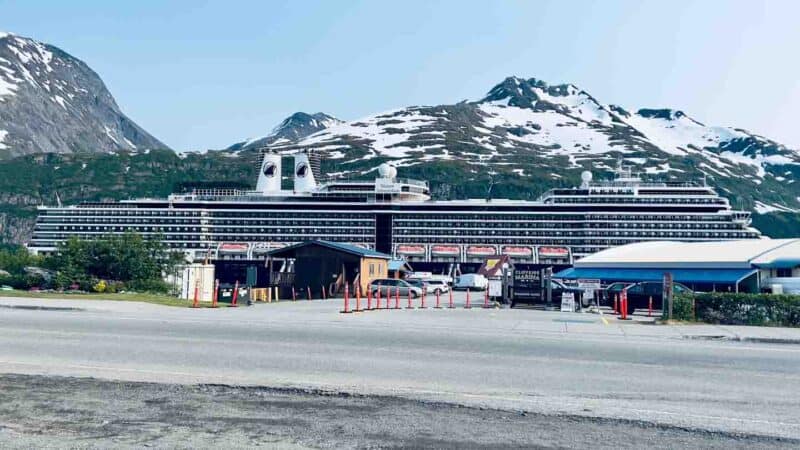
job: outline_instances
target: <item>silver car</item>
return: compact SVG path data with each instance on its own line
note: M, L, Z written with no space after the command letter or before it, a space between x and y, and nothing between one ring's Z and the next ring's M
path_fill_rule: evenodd
M410 294L412 298L416 298L422 295L422 288L414 286L403 280L395 279L378 279L370 282L370 291L373 296L377 295L378 290L380 287L380 294L382 297L399 295L401 297L406 297ZM399 288L399 294L396 293Z

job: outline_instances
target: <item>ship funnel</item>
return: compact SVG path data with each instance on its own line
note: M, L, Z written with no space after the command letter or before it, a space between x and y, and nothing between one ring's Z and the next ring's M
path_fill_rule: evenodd
M312 169L308 153L304 152L294 154L294 190L297 192L310 192L316 188L316 183L314 171Z
M279 192L281 189L281 177L282 173L281 168L281 157L280 155L270 151L265 151L261 165L258 179L256 187L257 191L264 194Z

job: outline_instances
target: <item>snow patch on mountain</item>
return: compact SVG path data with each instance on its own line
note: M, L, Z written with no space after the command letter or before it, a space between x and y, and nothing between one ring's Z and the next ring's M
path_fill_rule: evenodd
M759 214L766 214L774 212L783 212L796 213L800 211L796 209L790 208L780 205L773 204L769 204L759 201L755 201L754 210Z
M668 118L661 116L647 116L641 113L646 110L641 110L635 114L623 119L628 124L640 132L649 140L662 150L673 155L680 156L686 155L689 148L699 149L717 146L721 142L744 136L743 134L721 127L707 127L681 113Z
M371 148L377 154L392 158L404 158L412 151L421 151L427 148L437 148L433 146L424 146L400 145L403 143L407 143L412 136L427 127L432 127L445 118L426 115L417 110L412 108L404 110L390 111L356 121L341 123L311 135L301 141L303 145L310 146L323 147L328 144L334 144L339 136L346 135ZM431 133L431 139L444 141L444 133Z

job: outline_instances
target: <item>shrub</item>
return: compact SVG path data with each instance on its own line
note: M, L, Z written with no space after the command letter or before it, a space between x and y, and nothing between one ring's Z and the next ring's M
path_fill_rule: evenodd
M713 323L733 325L779 326L800 327L800 296L789 295L756 294L734 293L696 293L694 297L696 308L696 316L697 320L709 323ZM677 300L680 296L676 296L673 308L673 316L677 318L676 307L678 303L685 303L685 299Z
M80 290L86 292L90 292L94 289L92 288L100 281L95 278L85 278L87 279L76 280Z
M26 290L33 287L42 288L47 288L48 286L47 282L41 276L33 275L18 274L16 275L4 276L0 277L0 285L7 285L19 290Z
M694 321L696 318L694 305L695 299L693 295L689 294L677 294L673 296L673 319L685 321ZM667 314L666 309L664 314Z
M101 293L106 292L107 288L107 284L106 284L105 280L100 280L93 286L93 290L94 292Z
M122 282L109 281L107 284L105 291L107 293L116 293L120 291L124 290L125 286Z

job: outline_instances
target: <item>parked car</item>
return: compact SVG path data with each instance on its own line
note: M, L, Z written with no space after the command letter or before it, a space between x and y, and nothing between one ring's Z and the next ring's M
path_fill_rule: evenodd
M453 287L454 290L485 290L488 286L488 280L485 276L478 274L462 274L456 278Z
M613 306L614 298L618 296L624 288L628 287L633 285L633 283L625 282L616 282L608 285L605 289L601 290L600 301L601 306Z
M405 281L412 286L417 287L421 289L427 289L428 283L426 280L418 279L406 279Z
M627 314L632 315L636 309L645 309L649 307L649 301L652 297L654 309L663 309L663 282L659 281L645 281L647 282L629 283L620 282L611 284L604 290L603 303L606 306L612 306L615 297L621 293L623 289L627 290L627 301L628 303ZM691 289L681 283L673 282L673 294L692 293Z
M434 294L440 294L449 292L450 288L449 284L445 281L441 279L437 279L433 278L434 279L429 279L424 281L427 286L427 291Z
M453 278L448 275L441 275L433 274L430 272L413 272L408 275L406 279L407 281L416 280L421 280L426 282L435 281L441 281L449 286L453 284Z
M370 291L373 296L377 295L379 288L380 290L380 295L384 297L389 295L394 296L399 288L399 296L406 297L410 294L413 299L422 295L422 287L413 285L404 280L394 279L378 279L372 281L370 284Z

